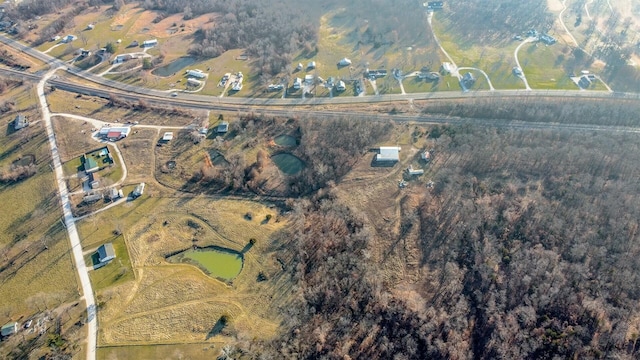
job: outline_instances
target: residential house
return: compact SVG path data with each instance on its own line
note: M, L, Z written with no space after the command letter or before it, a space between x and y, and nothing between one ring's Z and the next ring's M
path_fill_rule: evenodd
M352 63L353 62L349 59L345 57L346 58L341 59L337 64L337 65L342 67L351 65Z
M116 258L116 256L114 248L112 243L105 243L98 248L98 252L99 262L104 264Z
M17 333L18 329L18 323L16 322L10 322L12 323L8 323L1 327L0 332L1 336L3 337L7 337Z
M303 69L303 65L300 63L296 66L295 71L301 71Z
M83 49L81 49L80 52L80 56L83 57L87 57L91 55L91 51Z
M64 37L61 42L64 43L69 43L75 40L76 40L76 36L72 35L68 35Z
M447 62L443 62L441 66L441 71L445 74L450 74L453 68L451 63Z
M217 133L222 134L226 133L228 132L229 124L228 122L223 121L217 126L216 131Z
M132 193L132 197L135 198L136 198L142 195L144 191L145 185L145 183L143 182L138 185L137 185Z
M425 162L429 162L431 159L431 155L429 151L423 151L425 152L421 153L421 159L425 161Z
M443 9L443 1L429 1L431 2L427 2L426 5L427 9L432 10L438 10Z
M16 131L26 127L29 126L29 122L27 120L26 116L20 114L16 116L16 117L13 121L13 126Z
M476 80L472 73L470 72L468 72L464 74L462 78L462 82L467 85L472 85L474 84Z
M119 190L115 187L113 187L109 189L108 194L107 194L109 199L113 201L117 199L122 198L123 196L122 190Z
M385 164L393 164L399 161L399 153L401 149L400 147L379 147L379 153L375 157L375 162Z
M588 76L586 75L582 75L584 76L581 76L578 82L578 85L582 88L586 88L590 87L592 83Z
M82 155L81 160L81 161L83 165L83 169L86 174L89 174L98 171L99 169L98 163L91 157L87 157L86 155Z
M187 70L187 73L186 71L187 76L193 77L199 79L203 79L207 77L207 74L203 72L204 71L197 69L193 69L195 70Z
M346 86L344 82L345 81L339 80L336 86L336 90L339 91L344 91L346 90Z
M302 85L302 79L296 77L295 81L294 79L293 88L296 89L300 89Z
M240 77L236 77L236 81L233 82L232 91L240 91L243 87L243 78L241 74L240 73Z
M312 61L308 63L307 68L308 70L315 69L316 67L316 62L314 61Z
M156 39L149 39L151 40L147 40L143 41L142 46L144 48L153 47L157 45L158 44L158 40Z
M557 41L554 37L547 34L544 34L540 36L539 39L541 41L547 45L552 45L556 43Z
M121 55L117 55L113 61L113 64L118 64L132 59L135 57L131 54L119 54Z

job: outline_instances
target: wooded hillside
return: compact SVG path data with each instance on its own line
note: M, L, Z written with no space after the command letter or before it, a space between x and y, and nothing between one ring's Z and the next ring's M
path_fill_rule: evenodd
M290 330L267 351L287 358L490 359L591 358L627 358L638 355L638 302L640 298L640 244L638 230L640 191L637 178L640 168L635 155L640 148L640 139L634 134L604 134L545 131L510 131L470 128L445 128L437 142L437 173L433 190L414 193L420 199L415 207L403 207L402 218L408 220L414 230L400 232L398 240L415 241L420 253L420 275L410 298L394 295L395 282L384 282L380 264L369 259L374 247L386 243L365 226L362 216L341 204L334 191L322 191L310 201L302 201L295 209L298 219L291 243L292 277L298 290L298 301L286 311L284 324Z

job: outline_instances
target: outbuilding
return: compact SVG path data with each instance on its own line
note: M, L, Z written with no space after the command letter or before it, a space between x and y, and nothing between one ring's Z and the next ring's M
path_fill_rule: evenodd
M375 157L376 163L394 163L399 161L399 153L401 149L400 147L380 147L379 152Z
M337 65L340 66L348 66L352 64L352 61L349 59L345 57L339 61Z
M105 243L98 248L98 252L99 258L100 263L107 263L112 260L116 258L116 256L114 248L112 243Z
M16 116L16 117L13 121L13 126L16 131L28 126L29 124L26 117L23 115L20 114Z
M12 322L6 324L1 328L0 333L2 337L7 337L17 333L18 329L18 323L16 322Z
M173 132L165 132L163 135L162 140L163 142L167 142L172 140L174 135Z

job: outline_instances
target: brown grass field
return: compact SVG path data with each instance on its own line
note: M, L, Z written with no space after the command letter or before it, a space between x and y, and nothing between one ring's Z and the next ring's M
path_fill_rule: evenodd
M137 121L142 125L179 126L185 126L194 123L199 123L201 119L206 118L206 113L202 111L186 110L178 112L174 112L170 109L163 109L161 112L155 109L141 110L136 110L119 106L120 107L109 106L108 100L95 97L79 96L75 94L59 90L57 90L48 94L47 99L53 113L70 113L96 119L105 122L122 123L128 121L132 122ZM68 100L73 97L73 101Z
M106 211L78 224L84 248L90 249L105 241L114 240L112 229L119 227L124 230L136 280L99 291L98 300L101 305L100 316L100 345L196 343L223 344L237 338L268 339L276 334L279 322L276 313L277 301L287 294L277 289L288 284L280 280L257 282L258 273L262 271L272 278L281 270L270 249L273 234L286 225L286 220L278 219L276 211L255 202L230 200L217 200L205 197L187 198L160 198L145 195L131 203ZM192 265L170 264L164 259L164 255L191 247L195 237L199 246L216 245L240 251L245 249L244 266L239 276L227 284L208 276ZM208 339L207 335L223 314L232 319L221 333ZM246 247L250 238L256 238L256 244L247 251ZM253 214L253 220L247 220L244 215L249 211ZM272 221L265 223L266 214L273 214ZM188 225L187 220L198 225L199 229Z

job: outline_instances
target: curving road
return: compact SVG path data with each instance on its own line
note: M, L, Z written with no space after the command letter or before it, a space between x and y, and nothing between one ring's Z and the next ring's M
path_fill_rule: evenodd
M535 37L529 37L521 42L518 46L514 51L514 56L516 64L516 66L520 69L522 73L519 77L524 81L525 87L527 91L531 91L532 90L527 81L526 76L522 67L519 61L518 54L518 53L523 45L533 42L537 40Z
M88 270L85 263L80 239L75 224L75 220L71 210L71 205L70 198L65 180L51 119L51 114L48 107L45 96L44 87L49 77L50 77L59 69L55 68L45 74L37 86L37 92L43 118L51 151L54 172L55 174L62 205L64 222L68 233L72 254L82 291L83 296L87 307L87 347L86 360L95 360L96 356L97 334L97 321L95 301L91 284L88 274Z
M478 68L472 67L461 67L457 69L460 70L474 70L479 72L485 77L487 82L489 86L489 91L495 91L495 88L494 88L488 75L484 70Z

